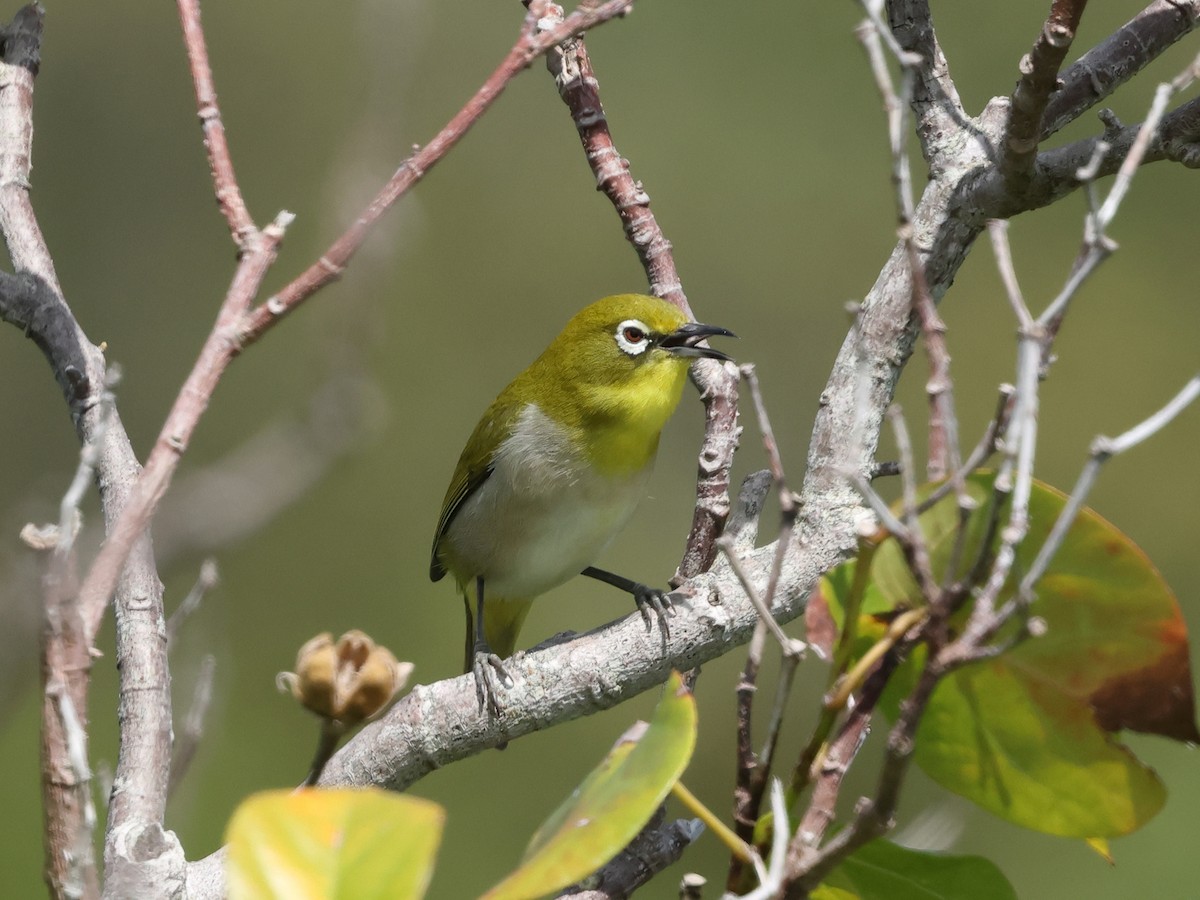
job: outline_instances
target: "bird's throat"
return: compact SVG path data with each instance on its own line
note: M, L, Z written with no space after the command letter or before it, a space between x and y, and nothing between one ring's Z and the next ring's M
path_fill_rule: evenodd
M598 473L615 478L625 477L645 470L652 462L657 451L661 430L679 402L686 377L686 366L664 365L642 373L636 386L593 388L594 393L589 404L590 414L584 424L589 461Z

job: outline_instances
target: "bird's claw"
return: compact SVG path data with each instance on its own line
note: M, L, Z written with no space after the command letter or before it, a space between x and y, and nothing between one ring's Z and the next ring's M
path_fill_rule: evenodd
M480 710L486 709L494 716L499 716L504 709L500 699L500 690L511 688L514 683L500 657L484 646L475 648L473 667L477 698Z
M676 612L669 594L665 591L639 583L634 585L632 593L636 604L648 631L653 627L651 616L652 611L656 615L665 636L670 637L670 629L668 619L675 616Z

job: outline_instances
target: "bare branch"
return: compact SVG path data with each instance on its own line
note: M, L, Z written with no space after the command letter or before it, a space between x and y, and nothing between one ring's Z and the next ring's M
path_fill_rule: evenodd
M234 241L239 250L246 249L257 229L243 199L235 174L222 120L204 34L200 19L199 0L177 0L178 11L193 82L200 121L219 208L226 220Z
M130 549L146 530L164 494L219 381L237 352L236 329L248 299L253 296L275 257L290 215L281 213L275 223L254 234L251 248L243 253L216 322L170 410L153 448L120 516L108 529L107 539L80 588L80 601L87 613L86 625L90 636L97 632L106 604Z
M205 594L219 583L219 574L216 561L210 557L202 562L196 582L166 623L167 644L168 652L172 650L183 624L198 608Z
M1103 234L1113 218L1128 189L1134 174L1148 150L1171 97L1191 85L1200 70L1200 57L1196 57L1190 66L1168 83L1161 84L1158 88L1146 119L1141 126L1137 137L1123 160L1113 185L1105 202L1094 218L1096 231Z
M788 637L775 619L772 611L767 605L751 579L750 575L742 564L739 555L732 551L730 543L725 537L717 538L717 546L725 555L727 562L739 581L746 595L751 601L769 632L779 644L784 655L800 653L805 645Z
M209 653L202 660L193 693L192 703L185 718L183 727L176 744L171 770L167 795L173 795L187 774L203 735L204 722L211 702L216 663L215 657Z
M1161 152L1165 158L1179 162L1189 168L1200 168L1200 99L1193 99L1165 116L1159 132L1159 144Z
M836 819L835 805L845 776L868 734L875 706L899 660L898 654L892 651L882 658L879 665L863 684L861 695L822 757L814 766L820 770L813 774L814 789L809 805L789 845L787 853L787 879L792 882L808 871L823 854L819 848L826 832Z
M1042 120L1047 105L1058 84L1058 72L1074 40L1087 0L1053 0L1050 12L1030 53L1020 61L1021 76L1011 95L1009 115L1001 150L1000 163L1001 173L1010 190L1016 194L1024 194L1032 177L1042 130Z
M672 669L687 670L710 660L749 640L761 617L742 591L736 576L722 567L684 584L669 635L648 635L637 612L591 633L520 654L505 663L515 684L507 693L503 717L480 715L471 674L415 688L378 721L368 725L334 755L321 778L321 785L375 785L403 789L433 770L546 727L612 707L665 681ZM822 528L801 532L793 546L809 547L806 553L788 552L774 613L778 622L790 621L802 612L808 591L834 558L828 552ZM225 885L218 854L189 866L189 897L216 897ZM774 547L769 544L745 556L741 562L752 582L766 582L774 557Z
M914 82L910 100L916 121L916 131L924 157L936 177L948 161L953 146L969 121L964 111L934 29L928 0L889 0L888 7L889 24L899 46L918 57L920 61L912 67Z
M932 604L938 600L938 588L933 578L928 546L918 520L915 468L910 436L899 404L893 404L888 411L887 417L890 422L901 457L901 474L903 489L903 521L906 529L898 538L910 563L912 571L927 603Z
M854 475L848 478L879 520L881 526L892 535L903 541L908 538L908 530L904 523L896 516L887 503L861 476Z
M33 87L39 61L42 10L37 4L23 8L5 31L0 89L0 225L17 277L4 279L5 290L0 298L0 316L23 329L45 354L70 409L81 444L99 447L95 465L104 518L111 525L127 504L139 467L116 411L104 415L100 399L106 380L103 353L83 333L65 300L29 198ZM166 775L166 737L169 733L170 700L165 675L165 648L155 642L162 629L161 590L148 540L133 541L128 564L116 571L118 624L117 651L121 680L118 714L123 723L119 761L122 791L109 822L126 814L126 792L155 796ZM66 609L47 609L53 623L44 640L44 672L47 685L62 684L78 717L85 723L92 633L85 624L102 613L107 594L95 610L83 601ZM52 884L62 886L62 857L53 849L76 830L62 825L80 813L53 762L66 752L59 714L50 696L43 705L43 758L48 761L45 801L48 844L48 876ZM140 811L161 818L161 808L152 801ZM94 871L87 895L96 890Z
M1130 449L1151 437L1177 417L1183 410L1200 396L1200 374L1192 378L1164 407L1141 423L1115 438L1098 436L1093 443L1089 459L1057 520L1019 586L1017 596L1019 602L1028 603L1032 598L1033 589L1048 567L1083 505L1103 465L1111 458ZM1004 617L1006 611L1000 610L998 617Z
M1142 71L1146 66L1177 41L1195 29L1200 20L1200 0L1154 0L1122 27L1086 53L1062 74L1062 87L1051 97L1042 117L1041 140L1052 135Z
M281 318L292 311L318 290L339 277L381 216L447 154L490 107L509 83L541 54L585 30L626 14L631 6L630 0L605 0L594 5L582 4L560 24L542 32L537 26L550 4L543 0L533 0L517 41L496 69L463 107L426 146L414 151L344 233L335 240L320 258L273 296L248 313L238 328L237 341L242 346L253 343Z

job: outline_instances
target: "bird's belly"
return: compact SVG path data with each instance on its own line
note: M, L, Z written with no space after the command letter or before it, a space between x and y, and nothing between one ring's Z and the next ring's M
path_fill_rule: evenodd
M649 469L616 480L590 472L550 473L510 472L500 466L467 502L446 534L454 573L464 585L482 575L487 596L494 598L532 598L570 579L591 564L632 515L643 493Z

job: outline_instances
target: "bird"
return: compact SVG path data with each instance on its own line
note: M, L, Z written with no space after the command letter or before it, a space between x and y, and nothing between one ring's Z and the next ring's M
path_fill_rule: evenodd
M691 361L699 357L731 362L729 355L700 343L713 336L736 337L726 328L696 323L672 303L649 295L621 294L598 299L575 314L539 357L500 392L482 416L463 449L444 498L431 553L430 576L435 583L450 573L459 587L466 610L465 672L473 672L480 706L499 716L503 708L499 691L514 684L502 661L513 653L520 629L535 598L577 575L589 576L632 594L648 625L653 608L665 627L670 605L665 592L590 565L634 514L654 462L662 428L679 403Z

